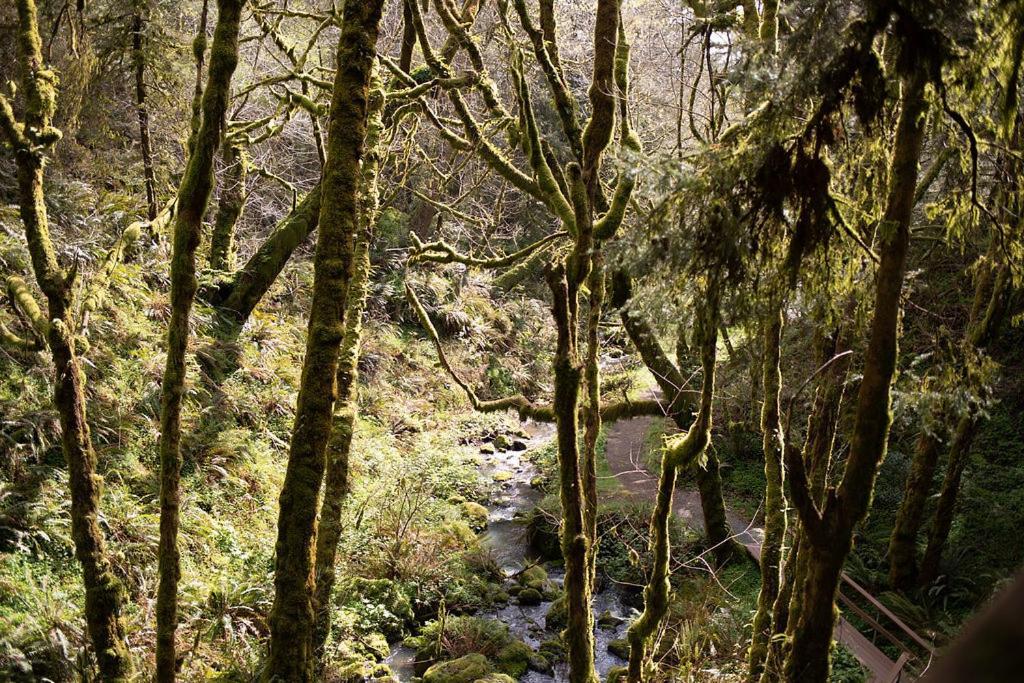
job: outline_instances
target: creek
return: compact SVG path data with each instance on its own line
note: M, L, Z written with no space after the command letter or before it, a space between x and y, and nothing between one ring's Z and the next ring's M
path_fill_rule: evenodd
M530 485L539 472L528 456L530 452L547 444L555 434L553 425L528 423L525 427L528 437L522 450L506 449L482 456L485 460L480 469L485 478L492 479L500 472L502 481L495 483L494 496L490 503L488 528L481 538L511 583L513 576L537 560L530 547L527 537L526 517L540 502L545 494ZM624 592L615 585L608 585L593 597L594 620L606 613L617 619L616 626L596 626L595 631L595 654L598 673L603 680L612 667L625 665L625 661L608 651L608 645L612 640L624 638L627 626L637 612L626 605ZM507 604L479 612L475 616L497 620L507 625L511 634L536 650L542 642L558 638L558 632L545 628L545 617L552 603L546 600L535 606L517 605L514 598ZM415 651L397 642L386 661L402 683L413 680ZM556 664L551 674L530 671L519 680L523 683L562 683L569 680L566 664ZM549 581L560 587L564 576L561 569L549 568Z

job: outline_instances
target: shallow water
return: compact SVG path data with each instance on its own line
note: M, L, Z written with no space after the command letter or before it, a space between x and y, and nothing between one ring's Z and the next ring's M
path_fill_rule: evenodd
M527 443L528 450L518 451L506 450L483 456L486 460L480 469L484 477L491 477L498 472L507 472L513 475L510 479L495 485L495 494L489 506L489 526L482 539L506 575L510 576L522 570L532 559L527 540L527 529L522 517L539 503L544 494L530 486L530 481L540 473L526 457L530 450L544 445L555 433L552 425L530 423L525 428L530 437ZM598 673L603 679L612 667L625 665L625 661L608 652L607 646L612 640L625 637L628 620L636 613L624 604L622 592L613 586L594 596L593 607L595 618L607 611L624 621L614 628L596 627L595 632L595 654ZM478 613L480 617L496 619L508 625L511 634L535 649L543 642L557 637L557 633L544 628L545 616L552 603L545 601L536 606L521 606L513 603ZM414 677L413 667L415 651L399 643L392 646L391 653L386 660L399 680L406 683ZM566 665L559 665L551 675L530 671L520 681L524 683L562 683L569 680ZM564 576L561 570L551 570L548 578L560 587Z

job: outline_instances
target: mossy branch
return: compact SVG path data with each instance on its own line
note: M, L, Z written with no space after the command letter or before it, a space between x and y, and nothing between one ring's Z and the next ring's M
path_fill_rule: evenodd
M406 282L405 289L407 298L435 347L441 365L468 397L474 409L480 412L498 412L506 410L516 410L522 420L528 418L543 422L552 422L555 418L552 408L545 406L537 406L522 395L518 395L491 400L483 400L478 397L472 387L459 375L451 364L445 352L439 336L424 307L410 285Z
M458 252L455 248L441 240L428 243L423 243L415 233L409 233L414 245L412 253L409 259L410 264L421 262L446 263L458 263L472 267L487 269L494 269L512 266L528 258L554 241L568 237L568 232L557 232L544 237L529 245L508 255L489 258L479 258Z
M111 276L116 269L125 259L129 251L142 235L142 226L149 222L143 221L136 221L127 226L104 257L102 264L91 280L82 301L82 328L86 329L88 322L88 315L101 307L108 290L108 284Z
M45 340L49 332L49 323L40 306L29 289L26 282L19 276L12 275L7 278L7 293L15 309L30 327L38 339Z

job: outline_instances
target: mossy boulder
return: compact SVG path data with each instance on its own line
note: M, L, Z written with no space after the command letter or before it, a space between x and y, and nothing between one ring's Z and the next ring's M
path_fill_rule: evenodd
M434 665L427 669L423 676L423 683L473 683L490 675L494 670L490 661L484 656L478 653L472 653L451 661L443 662Z
M530 647L521 641L514 641L499 651L495 657L495 664L498 671L517 679L523 676L529 667L531 661L534 657L534 652Z
M492 673L485 677L477 680L475 683L515 683L515 679L505 674L499 673Z
M608 610L606 610L600 614L596 620L598 625L602 628L609 629L613 629L624 623L624 619L613 614Z
M629 660L630 645L626 639L617 639L609 642L607 648L610 653L622 659Z
M565 648L563 643L558 639L553 639L542 642L538 649L539 655L544 657L549 663L563 660L565 656Z
M525 588L518 594L517 599L518 604L524 606L533 606L540 605L543 601L543 594L538 590L534 588Z
M521 572L517 578L520 583L525 586L530 586L538 581L542 584L548 580L548 575L545 569L539 565L533 565Z
M493 473L492 480L497 483L504 483L513 480L513 474L506 470L500 470Z
M461 520L457 520L445 524L442 529L442 533L457 545L470 548L476 545L478 541L475 531L471 528L469 524Z
M487 528L488 522L488 509L481 504L470 501L462 502L461 509L462 515L466 520L469 526L476 531L481 531Z
M512 441L507 434L498 434L492 442L495 449L504 451L505 450L509 450L512 446Z
M553 601L545 617L545 625L548 631L562 631L567 625L567 606L564 596Z

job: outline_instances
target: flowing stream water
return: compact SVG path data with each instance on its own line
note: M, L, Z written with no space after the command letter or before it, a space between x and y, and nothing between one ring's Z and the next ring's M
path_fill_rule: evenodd
M511 474L511 478L497 484L495 494L489 506L489 525L481 540L509 578L522 570L533 558L527 538L525 515L539 504L544 494L529 484L540 473L527 456L530 450L543 446L554 436L554 425L530 423L525 427L529 437L525 450L500 450L486 457L480 472L488 479L500 472ZM625 665L625 661L608 651L608 642L625 637L626 627L636 612L625 605L623 592L611 585L594 596L593 607L595 618L606 613L618 619L616 626L597 626L595 630L595 655L598 672L603 679L612 667ZM557 637L558 633L545 628L545 617L551 605L547 599L537 606L520 606L513 599L509 604L478 613L478 617L495 619L507 625L511 634L535 649L543 642ZM393 646L386 661L400 681L404 683L413 680L415 651L399 643ZM565 664L560 664L549 674L530 670L520 681L524 683L561 683L569 680ZM560 587L565 574L561 570L549 570L549 580Z

